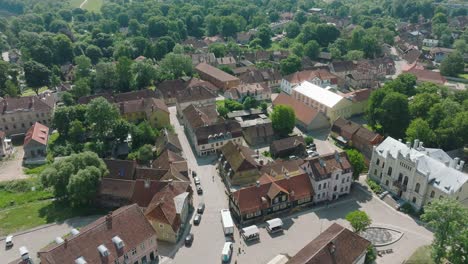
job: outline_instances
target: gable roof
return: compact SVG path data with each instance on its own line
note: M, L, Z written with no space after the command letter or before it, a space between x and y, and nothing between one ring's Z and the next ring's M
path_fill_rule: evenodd
M72 263L81 256L89 263L102 263L102 258L97 248L100 244L106 246L110 254L106 259L106 263L113 263L118 257L122 257L123 252L127 252L149 239L156 236L155 231L144 215L141 209L135 204L123 207L114 211L108 215L100 218L92 223L81 229L78 235L67 238L63 244L53 244L37 252L42 263L47 264L55 264ZM119 251L112 241L114 236L118 236L124 241L124 249Z
M350 120L347 120L341 117L339 117L333 124L331 130L336 133L347 138L347 140L350 140L353 135L358 131L361 126L358 124Z
M178 137L174 132L170 132L166 129L164 129L162 135L157 138L155 144L156 148L160 151L164 150L168 144L172 145L174 147L180 152L182 152L182 149L181 144Z
M331 173L338 170L345 171L343 170L353 169L346 153L347 152L340 152L335 151L335 153L326 154L321 156L305 160L305 162L311 168L313 177L318 181L331 177Z
M46 126L38 122L37 122L31 126L28 130L25 136L24 142L24 146L28 145L31 141L34 141L42 145L46 146L48 141L49 133L49 128Z
M133 180L134 178L135 170L137 165L135 160L124 160L108 159L104 159L104 163L105 163L109 171L108 175L104 176L104 178L111 178L125 180Z
M205 63L199 63L195 68L198 72L206 74L222 82L236 81L240 79L227 73L217 68Z
M315 109L308 106L302 102L301 102L297 100L291 96L283 92L282 92L274 99L273 104L274 106L279 105L286 105L292 107L295 113L296 119L307 125L311 123L315 118L318 115L323 113L320 113Z
M161 169L166 169L166 170L170 169L170 165L177 163L186 163L186 161L183 157L172 151L168 149L165 149L152 163L152 168Z
M286 160L284 160L278 159L274 161L269 163L262 166L261 171L262 173L266 174L273 179L283 179L286 175L290 177L292 177L304 173L304 170L301 169L300 165L302 165L304 161L302 159Z
M355 263L358 257L359 257L366 252L367 248L371 243L357 234L343 227L336 223L333 224L303 248L286 263L289 264L321 264L325 263L346 264Z
M332 108L344 99L342 96L328 90L320 87L314 84L307 81L304 81L294 89L297 93L301 94L318 102L330 108Z
M103 178L101 180L99 192L100 195L107 195L115 197L117 197L130 201L131 198L133 194L135 181L131 180L127 180L108 178Z
M192 129L194 129L205 126L210 125L217 122L218 116L215 104L204 106L196 106L191 104L182 111L184 117Z
M158 109L165 112L169 113L169 111L167 105L162 100L155 98L140 98L142 99L138 99L127 101L122 101L115 105L117 106L120 111L121 114L135 113L142 112L152 112Z
M447 80L438 72L422 69L421 69L412 68L405 72L415 75L418 81L430 82L443 85L444 84L445 84Z
M199 101L213 99L213 100L217 97L215 93L205 84L200 84L198 85L190 86L185 89L179 91L175 96L176 99L178 103L181 103Z
M301 144L305 146L305 142L303 137L298 135L299 136L293 136L286 138L281 139L273 141L271 144L270 148L274 148L276 151L280 151L289 149L294 148Z
M49 95L45 95L43 96L29 96L16 98L8 97L4 98L0 98L0 115L2 115L20 111L26 111L39 112L43 111L52 110L53 106L48 103L48 99Z
M319 69L321 70L309 70L296 72L292 74L285 76L284 79L291 83L298 84L302 83L304 81L309 81L315 78L318 78L323 81L324 80L331 80L332 85L337 83L337 76L336 76L328 71L323 69Z
M240 124L238 122L231 120L223 120L221 122L197 128L195 132L195 135L197 139L198 144L207 144L210 137L214 137L216 136L221 137L229 135L233 138L242 137L242 132Z
M236 200L241 214L252 213L261 209L265 209L271 206L271 201L279 192L283 192L289 195L290 201L301 199L314 196L314 192L311 183L307 174L304 173L297 176L276 180L265 173L262 177L264 179L258 184L240 189L232 193L232 198Z
M254 151L249 148L248 147L233 143L232 141L228 141L225 145L220 148L220 152L229 164L230 168L236 173L236 172L254 169L258 169L260 165L255 159L254 156L256 155Z

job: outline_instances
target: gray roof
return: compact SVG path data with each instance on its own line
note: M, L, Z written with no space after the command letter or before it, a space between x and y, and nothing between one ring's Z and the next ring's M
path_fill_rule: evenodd
M468 181L468 175L447 165L453 160L441 149L409 148L403 143L388 136L376 149L379 154L385 158L389 155L396 160L399 153L404 157L408 157L416 166L417 171L426 176L433 186L446 193L452 193L458 190L462 187L464 183Z

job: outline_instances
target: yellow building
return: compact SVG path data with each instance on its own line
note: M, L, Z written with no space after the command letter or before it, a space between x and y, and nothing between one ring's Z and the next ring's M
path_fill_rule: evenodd
M159 128L167 127L170 123L169 118L169 111L167 106L162 100L154 98L143 98L134 100L121 102L118 105L120 112L121 116L130 122L137 122L141 121L146 120L150 123L152 127Z

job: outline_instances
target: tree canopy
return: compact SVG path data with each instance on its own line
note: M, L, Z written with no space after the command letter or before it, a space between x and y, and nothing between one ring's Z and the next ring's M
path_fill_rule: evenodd
M295 125L295 115L294 111L291 107L283 105L278 105L274 107L273 111L270 115L272 122L273 129L281 136L286 136L292 132Z

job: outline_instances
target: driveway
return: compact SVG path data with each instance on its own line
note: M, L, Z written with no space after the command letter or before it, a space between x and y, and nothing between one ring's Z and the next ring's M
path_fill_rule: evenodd
M7 263L20 257L18 249L22 246L26 246L30 253L30 255L37 264L38 260L36 254L38 251L54 241L55 237L61 237L69 233L72 228L80 228L90 223L98 218L100 216L90 216L88 217L80 217L67 220L63 223L59 224L47 225L40 227L38 227L14 236L13 241L15 246L5 251L4 238L0 239L0 258L3 263Z
M401 263L411 255L415 249L422 245L430 244L432 237L432 233L409 217L395 210L376 197L372 196L369 192L354 186L351 194L328 206L317 206L306 211L302 211L283 219L286 229L284 233L273 237L268 234L261 224L260 226L260 241L256 243L246 243L240 239L238 230L235 231L235 239L234 252L231 263L248 264L261 264L266 263L280 253L295 255L299 250L316 237L334 222L350 227L344 219L347 213L354 210L364 210L372 219L375 225L392 227L405 233L402 238L396 243L386 248L392 248L395 253L377 259L377 263ZM191 231L194 235L194 241L192 246L188 248L183 246L183 240L177 246L160 243L160 251L162 256L167 256L161 263L220 263L221 253L224 241L219 210L223 208L228 208L227 199L224 186L219 177L215 176L215 168L212 162L213 158L196 159L194 155L183 129L175 116L175 107L170 107L171 121L179 137L181 144L190 167L198 173L205 193L201 196L194 195L194 206L200 201L205 201L206 207L200 226L191 226ZM316 138L321 141L326 141L323 135ZM242 253L237 255L240 247Z
M22 164L24 153L22 146L16 146L18 147L14 147L14 153L12 157L5 159L7 160L0 161L0 181L7 181L11 180L24 179L28 177L28 176L24 174Z

